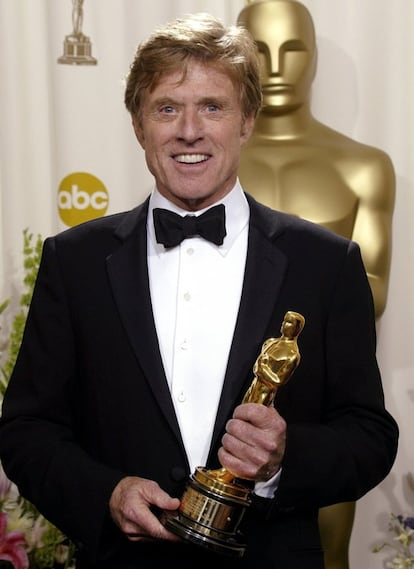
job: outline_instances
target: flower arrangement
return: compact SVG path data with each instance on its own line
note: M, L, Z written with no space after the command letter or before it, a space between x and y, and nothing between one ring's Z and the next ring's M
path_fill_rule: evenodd
M61 532L39 513L34 506L20 495L17 488L6 476L0 464L0 569L75 569L75 547ZM3 397L16 360L22 337L39 265L43 241L39 235L33 244L33 235L26 229L23 233L24 276L23 281L24 291L20 298L20 309L13 318L5 362L2 364L0 379L0 404ZM6 301L0 305L0 315L8 308L10 302Z
M386 541L374 547L373 552L377 553L385 548L388 548L394 551L394 557L390 560L386 561L385 567L388 569L414 569L414 517L391 514L389 524L389 530L393 535L392 541ZM412 475L408 475L408 480L410 487L414 490L414 479Z

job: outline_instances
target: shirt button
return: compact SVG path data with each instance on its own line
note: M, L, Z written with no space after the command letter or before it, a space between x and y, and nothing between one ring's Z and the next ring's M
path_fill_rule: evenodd
M185 395L183 391L181 391L178 396L178 401L181 402L185 402L186 400L186 399Z
M189 343L187 339L185 339L181 344L180 346L181 350L187 350L189 346Z
M186 301L190 301L191 299L191 294L188 292L187 292L184 294L184 298Z
M186 250L188 251L186 251L189 256L193 255L194 251L195 250L191 247L190 247Z

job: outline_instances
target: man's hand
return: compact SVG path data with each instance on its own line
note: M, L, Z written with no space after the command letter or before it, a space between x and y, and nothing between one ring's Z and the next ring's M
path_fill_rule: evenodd
M156 508L162 510L176 510L180 503L179 499L173 498L160 488L158 484L154 481L136 477L125 477L116 486L111 496L109 506L112 517L116 523L131 541L141 541L153 539L159 539L173 541L180 541L179 537L166 530L152 510Z
M285 450L286 432L286 423L273 406L269 407L255 403L244 403L235 408L232 419L228 421L225 434L222 440L222 446L218 453L220 463L237 477L258 481L267 481L279 471Z

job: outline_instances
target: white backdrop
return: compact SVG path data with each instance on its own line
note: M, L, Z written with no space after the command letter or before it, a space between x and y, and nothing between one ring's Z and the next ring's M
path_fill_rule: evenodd
M233 24L245 3L241 0L85 0L82 30L90 39L97 64L88 66L58 64L65 37L72 32L72 0L0 0L0 301L9 296L15 298L20 289L22 233L24 227L45 237L67 227L64 215L70 213L70 203L83 207L78 172L94 176L88 187L98 208L108 203L107 213L130 208L145 197L151 188L152 180L146 169L143 155L135 140L128 115L123 106L123 80L133 56L136 44L147 36L156 25L188 12L207 11ZM414 407L414 274L413 265L414 225L410 217L414 211L414 172L411 166L414 148L414 47L413 43L414 1L406 0L302 0L313 16L318 37L319 61L313 96L314 115L322 121L354 138L382 149L391 155L397 175L397 191L393 233L393 252L388 305L378 325L378 351L388 406L401 426L401 441L396 464L386 480L359 502L351 545L351 569L372 569L383 566L384 555L371 553L372 546L387 536L388 512L414 515L414 493L409 489L407 475L414 470L411 436ZM68 187L62 181L70 174L75 174ZM7 330L7 315L2 320L3 336ZM82 210L73 208L74 219ZM67 193L58 195L60 186Z

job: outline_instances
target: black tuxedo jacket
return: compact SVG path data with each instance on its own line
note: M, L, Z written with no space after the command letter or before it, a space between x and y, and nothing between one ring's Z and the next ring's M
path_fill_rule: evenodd
M0 435L1 458L6 471L27 498L79 545L79 568L130 568L167 566L154 560L163 548L163 544L129 544L109 518L108 501L115 484L127 474L156 480L169 494L180 497L190 472L161 361L150 301L146 253L147 201L134 210L89 222L45 241L43 255L20 354L4 401ZM266 208L248 197L251 212L247 261L241 302L207 466L218 468L217 453L226 422L250 385L253 365L265 338L278 336L285 311L299 311L307 321L298 341L302 360L291 381L280 389L274 403L287 422L287 445L279 486L273 500L256 499L246 514L243 527L248 543L247 553L234 567L319 568L323 566L317 526L318 507L359 498L382 480L393 465L397 444L397 426L384 407L383 392L375 355L375 325L372 298L358 246L314 224ZM209 554L189 545L183 555L179 547L166 546L166 556L185 567L184 557L190 554L189 566L194 567Z

